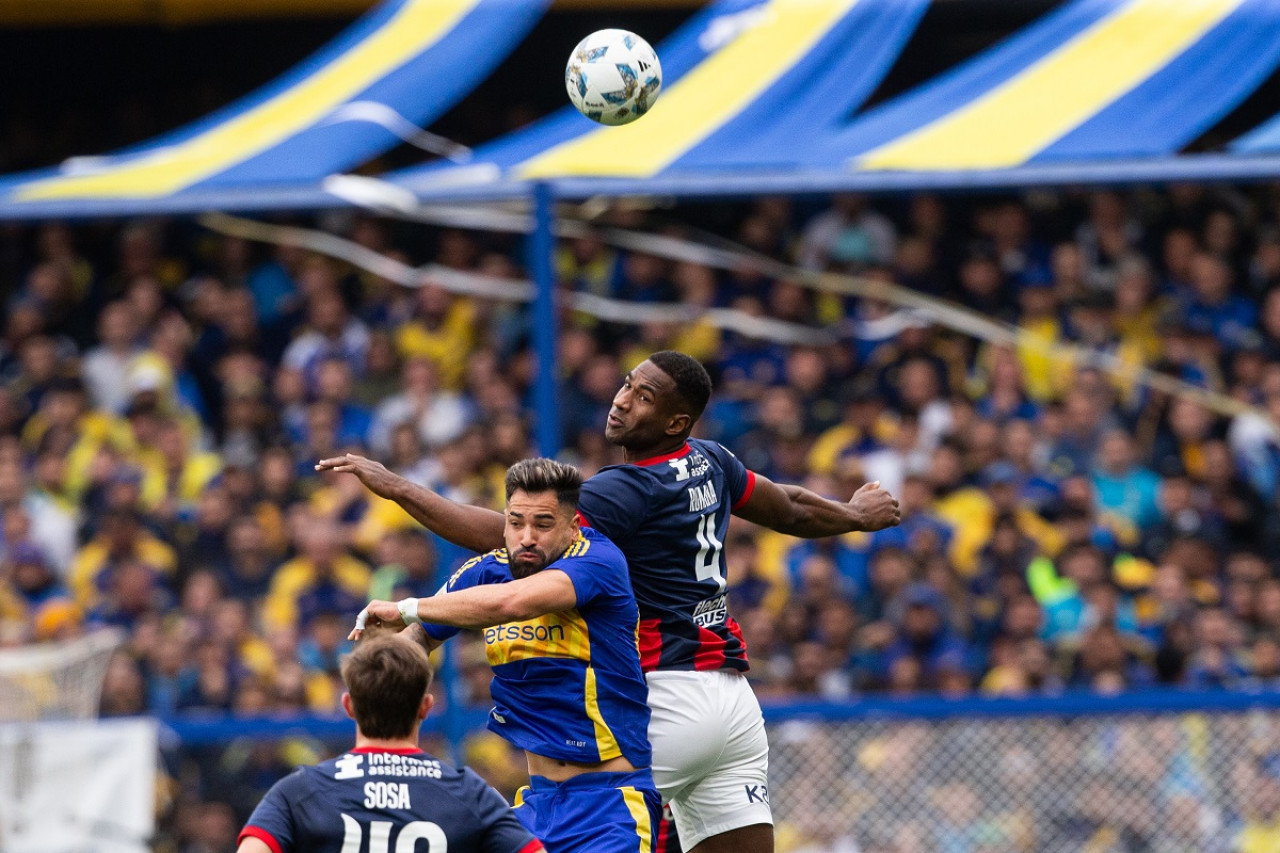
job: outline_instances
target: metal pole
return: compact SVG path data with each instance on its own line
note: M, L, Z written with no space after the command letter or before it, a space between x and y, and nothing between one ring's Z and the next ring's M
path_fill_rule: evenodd
M457 642L445 642L441 650L442 656L440 668L440 676L445 689L445 708L442 718L443 733L450 753L449 760L456 767L463 767L463 743L467 734L464 703L464 692L458 665Z
M554 195L550 183L540 182L534 185L532 194L534 225L528 244L528 260L530 276L536 289L533 311L533 340L538 366L534 397L536 408L536 434L539 453L545 457L554 457L560 450L560 424L558 397L556 284L553 229L554 219Z

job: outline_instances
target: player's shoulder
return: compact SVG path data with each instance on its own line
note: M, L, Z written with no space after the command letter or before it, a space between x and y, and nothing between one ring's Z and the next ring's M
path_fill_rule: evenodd
M596 473L584 481L584 489L598 489L618 485L636 487L645 487L657 473L648 466L631 463L621 463L600 468Z
M588 560L593 562L612 563L626 565L625 557L615 543L601 532L589 527L582 527L564 555L562 560L581 561Z
M472 573L479 575L494 571L505 572L510 564L506 548L497 549L472 557L459 566L449 578L447 585L452 587L465 575Z
M727 460L736 460L735 454L723 445L716 441L691 438L689 442L691 453L695 451L712 462L723 465Z

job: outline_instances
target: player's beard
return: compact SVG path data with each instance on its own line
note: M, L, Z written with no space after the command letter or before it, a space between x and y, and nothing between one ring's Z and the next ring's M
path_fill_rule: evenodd
M532 547L519 549L510 555L509 565L513 577L518 579L527 577L540 571L548 565L549 561L546 554L538 548ZM527 562L519 559L522 554L535 554L538 560Z

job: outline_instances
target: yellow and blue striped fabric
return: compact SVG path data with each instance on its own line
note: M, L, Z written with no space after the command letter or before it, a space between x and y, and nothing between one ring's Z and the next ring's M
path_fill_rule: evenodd
M1208 129L1265 80L1280 61L1280 8L1274 0L1077 0L961 67L870 112L821 143L811 164L849 163L861 170L984 170L1010 168L1029 163L1126 157L1149 157L1173 153Z
M838 125L867 98L884 77L929 4L927 0L721 0L696 15L657 48L664 69L664 92L644 120L623 127L601 128L569 108L477 150L475 159L518 179L582 175L648 177L669 168L737 169L741 164L798 150L796 142ZM413 169L390 177L403 184L427 183L450 168L441 164Z
M472 89L508 53L545 11L547 0L388 0L319 52L273 84L195 124L132 150L0 182L0 196L11 202L161 198L198 188L316 183L325 176L355 167L401 142L388 128L366 121L332 121L335 111L352 102L375 102L389 107L413 124L422 125L436 119Z

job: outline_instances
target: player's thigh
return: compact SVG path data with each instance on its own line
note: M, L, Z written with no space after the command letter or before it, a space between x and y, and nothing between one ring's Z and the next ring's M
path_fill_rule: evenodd
M524 808L533 805L539 814L530 821L521 820L543 843L549 853L653 853L661 815L661 799L648 774L636 773L623 781L631 783L614 786L575 786L571 783L561 788L553 795L543 798L526 798ZM531 823L540 829L534 832Z
M758 702L744 679L730 677L716 694L715 711L722 720L727 736L725 745L713 769L685 788L670 803L682 844L689 850L715 837L729 833L748 836L738 840L748 842L757 836L772 839L772 820L768 784L768 743ZM737 853L756 853L754 845L738 849ZM737 831L763 827L742 833Z
M706 838L695 846L686 850L685 853L774 853L774 829L772 824L757 824L732 830Z
M723 720L718 717L713 696L707 690L708 674L692 672L649 673L649 704L651 712L649 735L653 756L652 768L654 780L664 799L670 801L714 770L726 746L729 735Z

